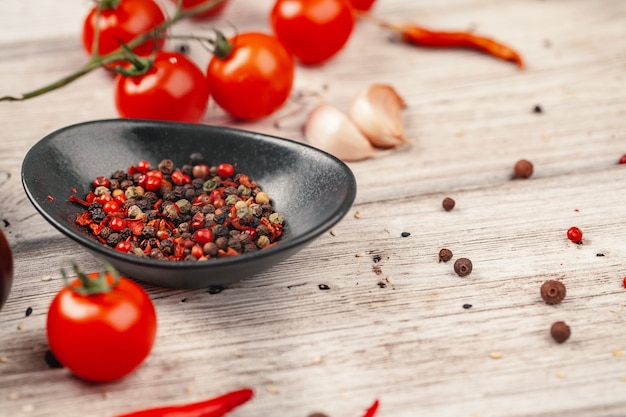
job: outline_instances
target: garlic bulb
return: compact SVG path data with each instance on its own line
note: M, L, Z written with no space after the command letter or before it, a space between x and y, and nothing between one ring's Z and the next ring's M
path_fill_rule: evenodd
M305 136L309 144L329 153L345 161L356 161L366 159L373 156L378 152L347 116L337 108L327 103L321 103L314 108L309 114L305 127Z
M407 107L405 102L391 86L382 84L373 84L361 92L352 102L349 113L350 117L360 130L370 141L375 146L385 148L397 147L406 143L407 141L404 137L403 125L401 115L401 110Z

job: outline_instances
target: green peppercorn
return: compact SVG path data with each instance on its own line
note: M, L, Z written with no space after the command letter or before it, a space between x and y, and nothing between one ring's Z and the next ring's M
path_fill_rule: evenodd
M236 208L236 214L239 219L245 219L250 217L254 215L251 209L244 203L244 206L239 206L241 207Z
M231 206L236 204L236 203L241 201L241 200L237 195L233 194L231 194L226 197L224 201L227 206Z
M176 220L179 216L179 210L173 206L175 206L176 205L169 203L171 204L164 204L163 207L163 213L166 218L170 220Z
M175 202L177 203L174 203L178 206L181 213L187 213L190 211L191 207L192 206L190 201L186 199L181 199Z
M96 196L107 195L111 194L111 193L110 189L104 186L99 186L95 188L94 193Z
M284 220L283 216L279 213L275 212L271 214L270 213L269 220L271 224L282 224Z
M250 188L245 186L246 185L240 184L237 189L238 191L238 195L243 196L250 196L252 191Z
M270 201L268 194L262 191L260 192L258 192L255 197L255 202L259 204L268 204Z
M270 240L267 236L263 235L262 235L258 237L256 243L259 248L263 248L269 245L270 244Z
M128 208L128 212L127 214L129 218L131 218L136 219L139 215L143 214L143 212L137 205L133 205Z
M133 198L137 198L142 197L144 193L144 189L142 187L138 186L129 186L125 191L125 197L128 199Z

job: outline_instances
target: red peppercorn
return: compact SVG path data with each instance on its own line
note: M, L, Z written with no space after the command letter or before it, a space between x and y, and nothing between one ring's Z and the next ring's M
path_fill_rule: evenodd
M107 177L103 176L99 176L94 179L93 184L94 188L96 188L100 186L103 186L107 188L110 186L110 181Z
M622 155L618 162L618 164L626 164L626 154Z
M126 198L125 194L119 194L114 197L114 200L118 205L123 206L126 200Z
M217 170L218 175L222 178L226 178L231 177L234 173L234 169L233 165L227 163L223 163L218 165Z
M578 244L582 242L582 239L583 235L581 230L577 227L570 227L567 231L567 238L574 243Z
M113 197L109 194L102 194L100 195L95 197L93 200L94 201L104 205L106 202L114 200L113 199Z
M161 188L163 180L157 176L151 175L147 175L144 186L145 191L150 191L154 192L158 191Z
M126 226L127 225L127 221L125 219L117 217L112 217L109 223L109 227L114 231L119 231L123 230Z
M132 246L132 243L129 241L121 241L116 244L115 249L121 252L127 253L131 250Z
M193 167L192 172L193 177L196 178L206 179L210 174L210 168L208 165L204 164L198 164Z
M184 184L184 174L179 170L175 170L171 175L171 179L174 184L179 186Z
M192 255L198 259L204 256L204 252L203 247L197 244L191 248L191 255Z
M199 245L204 246L205 244L213 241L213 234L211 229L206 228L197 229L194 235L196 241Z
M137 172L144 173L148 172L150 169L150 163L146 160L142 160L137 163L136 168Z
M626 276L625 278L624 276L623 283L624 288L626 288Z
M112 214L117 212L121 209L119 205L115 200L111 200L106 202L103 204L103 211L108 214Z

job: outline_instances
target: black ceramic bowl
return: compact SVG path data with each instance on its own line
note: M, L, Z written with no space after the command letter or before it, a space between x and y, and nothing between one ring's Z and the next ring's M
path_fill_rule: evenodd
M114 119L88 122L66 127L50 134L33 146L24 159L22 167L22 182L29 199L42 216L56 228L97 256L109 262L125 275L153 285L174 288L204 288L214 285L231 283L272 267L295 253L341 220L351 207L356 194L356 181L350 169L335 157L309 146L294 141L236 129L195 124L125 119ZM81 199L90 191L93 179L100 175L110 176L116 169L124 170L142 160L147 160L154 166L164 159L171 159L177 167L186 164L193 152L202 152L208 164L231 163L237 170L250 176L270 197L275 210L284 216L285 226L278 244L268 248L234 257L213 259L206 261L173 261L142 258L119 252L101 243L75 223L76 216L84 211L84 207L68 201L73 188Z

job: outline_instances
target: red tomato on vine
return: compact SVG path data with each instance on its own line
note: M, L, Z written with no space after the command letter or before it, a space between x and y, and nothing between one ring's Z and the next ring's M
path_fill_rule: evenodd
M115 103L120 117L179 121L196 123L202 119L207 109L209 96L209 88L204 74L195 63L183 54L175 52L157 52L152 68L142 75L128 75L118 74L114 85Z
M221 108L236 118L244 120L253 120L267 116L282 106L288 98L292 88L294 76L294 61L292 57L275 37L257 32L240 33L227 42L233 48L229 51L216 51L208 65L207 77L212 97Z
M270 15L271 24L276 35L285 48L291 53L302 63L306 65L319 64L331 58L341 50L348 40L353 30L355 22L352 6L345 0L277 0L272 9Z
M193 16L193 19L198 20L214 18L222 13L228 2L228 0L224 0L218 4L210 9L206 11ZM182 0L182 9L185 10L195 7L207 2L209 0ZM170 0L174 3L178 3L178 0Z
M165 21L165 17L159 5L153 0L102 0L99 20L97 17L97 7L93 7L84 20L82 36L83 46L89 55L93 55L95 28L99 30L97 50L98 55L105 55L119 48L121 43L127 43L139 35L144 33L149 32ZM132 49L137 55L148 56L153 52L155 45L155 40L150 40ZM156 44L159 49L164 45L164 38L157 38Z
M73 265L77 278L69 281L67 285L56 294L49 308L47 318L47 337L50 348L55 357L66 367L76 375L86 380L96 382L105 382L122 378L137 368L150 353L155 339L157 324L155 309L149 297L139 285L119 275L110 266L105 272L86 275Z

